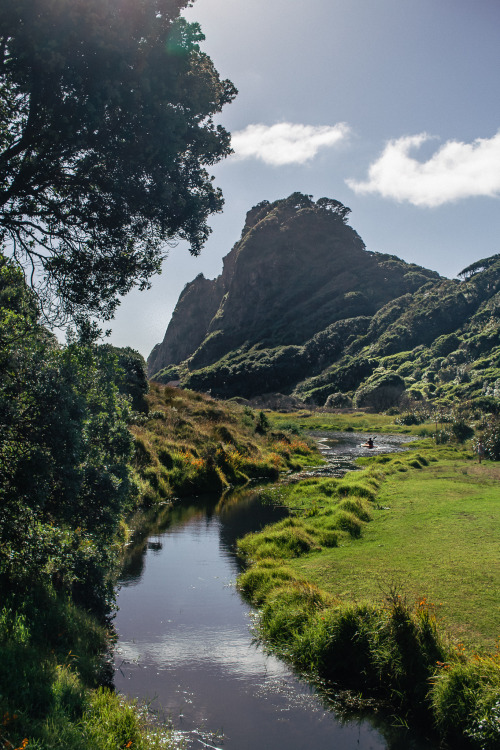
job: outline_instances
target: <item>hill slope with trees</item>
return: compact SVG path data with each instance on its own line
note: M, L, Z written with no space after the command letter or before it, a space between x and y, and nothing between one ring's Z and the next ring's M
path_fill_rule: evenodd
M183 289L163 342L154 348L148 360L149 376L161 383L179 379L182 385L219 396L253 398L278 391L315 405L387 408L407 400L468 398L487 405L494 401L500 384L499 352L500 256L489 257L463 270L460 280L445 279L434 272L388 255L367 251L359 235L345 221L350 210L337 201L324 198L315 202L309 197L296 192L287 199L257 204L248 214L241 238L226 257L222 274L212 282L201 275Z

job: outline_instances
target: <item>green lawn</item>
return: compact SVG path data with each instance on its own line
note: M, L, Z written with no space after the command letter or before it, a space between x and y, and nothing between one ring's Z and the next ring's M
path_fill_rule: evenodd
M407 426L394 423L397 417L385 414L371 414L364 412L356 412L342 413L301 410L292 414L277 412L268 413L272 427L276 429L296 428L320 431L343 431L347 430L365 432L400 433L424 436L433 434L435 430L435 422L428 422L424 424Z
M437 605L437 616L453 636L469 646L493 648L500 632L500 466L492 462L484 462L480 465L464 458L442 459L426 467L388 476L379 490L372 520L364 526L362 538L357 540L344 538L338 548L328 549L289 561L297 573L342 599L381 601L391 586L397 586L412 600L426 598Z

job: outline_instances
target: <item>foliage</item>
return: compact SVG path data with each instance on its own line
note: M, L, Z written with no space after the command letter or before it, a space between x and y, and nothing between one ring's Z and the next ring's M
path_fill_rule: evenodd
M433 680L432 701L437 724L441 732L452 740L459 740L464 737L468 738L472 746L484 750L493 750L500 745L500 654L491 655L476 655L473 659L441 664L441 668Z
M102 654L108 643L108 633L93 618L70 602L66 597L57 596L51 587L37 587L25 595L4 597L0 611L0 646L2 653L2 669L0 673L0 742L3 748L36 748L40 750L88 750L123 747L133 740L133 745L138 750L179 747L168 729L153 727L145 709L129 703L109 689L95 689L98 684L109 681L109 671L105 671Z
M432 606L422 599L415 608L409 606L401 595L388 594L385 606L349 603L336 601L322 590L300 577L295 577L288 572L280 575L281 568L266 561L239 576L241 589L262 607L257 633L276 653L316 679L333 681L344 690L348 689L388 700L397 713L428 718L430 708L427 697L429 679L435 674L436 662L447 659L448 652L437 626Z
M121 518L131 499L131 486L128 465L132 444L128 427L130 408L128 400L120 396L116 382L119 378L116 357L110 348L72 342L62 349L35 321L32 293L25 287L21 272L3 260L1 297L5 303L0 312L0 335L3 345L0 352L0 579L4 588L25 589L37 581L49 581L99 610L105 611L112 595L108 574L114 558L113 545Z
M482 259L475 262L464 269L458 273L458 277L469 278L477 273L482 271L490 267L494 263L500 259L500 254L496 254L487 258Z
M55 3L45 0L4 0L0 10L0 238L35 283L46 314L58 312L79 316L91 313L110 318L121 296L135 284L145 289L152 274L159 270L165 242L180 237L190 242L192 253L198 253L208 234L207 215L222 208L222 198L205 169L230 152L229 134L212 119L236 93L230 81L221 81L209 57L199 50L203 36L197 24L189 24L178 15L188 4L186 0L66 0Z
M139 412L147 412L148 407L147 402L145 397L148 391L149 387L148 381L146 375L146 364L144 359L140 353L129 347L120 348L112 347L110 352L117 357L118 374L117 375L117 383L120 393L130 397L132 409Z
M337 201L323 197L315 202L307 195L293 193L290 197L271 202L262 202L249 211L241 238L226 258L222 275L214 281L195 279L182 293L163 343L156 346L148 360L149 374L156 379L158 372L172 364L178 365L183 386L211 392L221 397L262 395L274 391L289 393L294 386L313 376L321 377L323 372L345 354L358 355L361 341L366 339L372 318L384 306L413 292L426 283L440 278L436 273L385 255L366 252L361 237L345 222L349 210ZM334 390L354 390L369 371L360 373L350 386L339 382L325 394L322 402Z
M351 408L353 404L352 399L348 396L340 392L336 392L329 395L326 400L325 405L326 408Z
M460 443L463 443L473 437L474 433L474 429L463 419L458 418L454 420L451 426L451 431L456 441Z
M197 306L196 319L204 318L193 340L197 351L187 360L195 302L181 296L177 315L167 333L171 353L177 340L183 340L182 362L175 366L181 384L224 397L269 398L270 394L284 394L309 405L342 408L353 400L356 406L379 410L391 408L414 412L416 402L430 410L468 402L471 412L497 413L500 401L500 261L497 254L480 262L475 273L464 281L442 279L428 270L412 288L408 277L417 274L394 256L367 253L341 222L307 196L293 195L288 199L256 206L248 215L242 238L228 257L226 274L213 283L201 315ZM151 374L156 364L169 365L161 356L162 345L157 346L148 360ZM171 367L158 375L164 383L171 379ZM350 242L356 246L356 257L345 254ZM309 266L305 277L302 268L307 254ZM335 236L335 256L330 249ZM248 287L248 277L253 279L251 292ZM272 263L272 275L265 270Z
M484 447L486 457L495 461L500 461L500 420L498 419L492 419L490 423L483 431L481 436Z
M114 598L113 581L123 529L123 518L136 501L129 463L133 444L128 424L132 419L131 400L143 400L146 383L140 356L131 350L118 350L75 338L64 348L37 322L38 312L35 296L25 285L21 271L0 255L0 585L2 596L0 611L0 649L3 657L0 678L0 739L1 747L77 750L124 747L132 740L135 748L175 747L168 731L151 730L145 716L109 691L91 692L91 688L110 682L106 653L110 646L109 619Z
M379 368L363 384L356 392L354 398L355 405L358 407L372 407L378 411L383 411L397 403L405 389L405 382L398 374Z
M419 411L417 412L409 412L396 417L395 422L396 424L407 425L418 425L423 423L428 420L429 416L424 412Z

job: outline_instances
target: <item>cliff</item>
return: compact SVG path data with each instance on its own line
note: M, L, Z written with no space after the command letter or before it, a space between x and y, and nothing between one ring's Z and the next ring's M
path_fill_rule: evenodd
M368 253L359 235L345 222L348 210L338 202L324 199L315 203L302 194L294 194L287 199L270 203L265 201L248 212L241 238L225 258L222 275L212 282L201 275L185 287L180 297L162 343L156 346L148 359L148 370L151 377L163 368L190 359L190 369L207 366L238 347L266 343L274 345L300 345L334 322L347 318L372 315L389 300L411 291L438 274L402 262L393 257Z

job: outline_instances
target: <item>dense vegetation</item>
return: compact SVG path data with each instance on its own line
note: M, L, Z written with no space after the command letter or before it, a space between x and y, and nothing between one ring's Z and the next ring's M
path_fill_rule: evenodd
M271 649L319 682L328 681L335 696L347 706L362 706L374 700L405 722L417 722L457 747L470 747L493 750L500 742L500 656L495 645L498 604L498 534L490 524L496 513L498 470L494 465L471 464L470 455L456 447L432 448L428 442L404 454L366 459L367 467L340 480L315 478L273 490L293 511L292 517L241 540L238 547L248 566L239 581L243 591L261 610L257 633Z
M230 81L221 81L210 59L200 51L201 30L178 16L186 0L4 0L0 8L0 497L0 743L3 749L74 750L175 747L175 737L150 723L146 710L126 703L109 688L110 669L107 657L112 641L113 584L121 550L129 535L126 519L138 506L172 502L187 493L220 489L256 478L276 478L281 470L300 467L314 459L308 441L270 424L266 414L237 403L220 404L210 396L154 384L149 394L141 355L100 343L92 317L110 319L122 295L136 283L143 289L160 266L169 239L186 238L196 254L208 235L207 216L222 207L222 196L205 169L230 152L229 134L212 119L236 93ZM389 256L365 252L361 239L345 222L350 209L335 201L294 194L287 200L260 204L249 213L241 245L228 264L230 276L238 264L245 280L259 267L251 319L225 290L200 280L185 292L207 289L200 311L206 328L192 351L191 365L161 373L163 382L181 375L184 384L225 395L285 390L311 402L339 401L383 408L405 397L409 404L468 398L477 409L494 408L498 394L498 256L482 260L464 270L464 282L446 282L434 273ZM394 598L389 613L353 613L366 647L369 680L387 680L390 701L405 693L410 677L419 696L435 656L452 661L425 606L416 619ZM333 547L342 536L360 537L381 468L367 473L365 492L331 491L338 500L324 529L310 507L305 521L292 519L265 542L274 557ZM475 671L464 657L438 680L442 693L457 683L455 693L474 718L464 729L489 743L496 661L480 658ZM409 672L403 651L395 673L387 658L394 633L421 649ZM298 603L299 619L315 618L329 597L300 582L313 606ZM463 706L455 714L435 698L435 714L445 733L460 726ZM77 325L63 347L41 322L70 320ZM285 292L269 315L261 294L267 280L278 280ZM482 427L486 455L498 458L498 428L494 422ZM321 248L306 285L302 265L312 239ZM326 275L322 257L335 256L335 272L319 290L315 282ZM258 542L246 540L241 548L258 558ZM261 260L268 255L278 261L271 276ZM452 437L468 437L459 419ZM321 671L312 647L307 665ZM302 287L290 284L299 269ZM261 240L273 238L272 254ZM234 323L228 336L221 320ZM351 641L350 659L360 659ZM357 261L346 272L345 258ZM286 607L296 603L288 590Z
M110 348L75 339L63 349L37 321L38 310L33 293L27 288L19 270L2 257L0 267L0 334L1 342L0 413L0 581L2 596L0 635L3 665L0 680L1 739L4 747L21 746L22 741L37 747L92 747L93 729L77 727L83 715L97 705L86 689L106 681L105 651L109 644L106 619L113 601L112 575L120 538L120 523L133 502L129 463L133 444L128 425L132 411L129 400L120 394L117 358ZM109 695L109 710L114 699Z
M365 335L350 345L338 361L319 375L308 379L296 388L295 394L317 404L325 398L335 405L336 394L343 393L357 406L371 406L378 410L400 404L404 407L414 402L430 402L442 407L466 400L481 410L490 411L498 408L500 376L500 260L494 256L488 267L460 282L446 281L424 286L414 294L394 301L374 315ZM359 376L359 360L366 362L366 372Z
M213 282L198 278L183 291L163 343L155 348L149 358L150 373L161 382L178 379L187 386L224 397L239 396L250 399L274 392L290 395L299 402L328 407L399 408L403 411L428 411L466 401L479 410L488 412L498 408L500 381L500 259L498 255L479 261L463 271L461 280L441 279L437 274L386 255L366 252L358 235L345 224L346 215L296 193L288 199L255 207L248 215L242 238L226 258L223 275ZM298 252L308 259L308 273L304 275Z
M222 403L210 396L152 383L149 394L142 358L135 351L94 343L90 327L61 347L39 322L36 299L13 264L3 258L0 269L1 408L0 453L0 581L3 596L0 617L0 639L4 664L0 680L1 739L4 745L67 748L167 746L174 741L162 730L149 727L147 713L138 711L99 686L106 685L110 676L106 655L111 635L109 617L113 604L113 577L121 547L128 537L126 516L138 506L171 502L185 494L220 489L256 478L276 478L280 471L318 461L306 440L296 433L299 426L343 428L349 419L355 427L434 433L435 424L405 424L404 417L300 411L295 425L290 415L276 416L233 401ZM299 665L355 690L367 690L406 713L432 713L443 733L488 738L494 729L498 669L494 656L482 655L475 661L448 645L425 602L414 612L394 595L385 607L336 602L336 590L319 591L313 578L324 574L296 567L303 561L348 547L346 541L364 539L366 525L381 503L381 483L426 466L430 459L422 452L379 462L343 480L312 480L280 490L297 515L260 535L241 541L241 552L259 564L250 568L243 585L256 602L266 602L263 634L276 649ZM499 449L498 430L493 416L464 424L482 438L488 455ZM462 419L439 424L439 434L449 429L449 440L466 439ZM424 682L435 673L435 661L443 663L432 699L425 697ZM471 718L463 721L462 709L450 710L451 701L463 701ZM360 653L352 628L363 635L365 647ZM330 638L336 630L343 634L335 649ZM406 651L395 652L398 637L403 639ZM263 581L252 589L252 575ZM359 676L358 667L367 675L366 683Z
M271 431L265 414L231 402L223 403L193 391L182 391L152 383L148 399L149 409L148 416L138 416L131 428L134 439L134 475L144 504L164 501L183 495L211 491L219 492L231 486L247 483L251 479L273 480L285 469L298 469L319 459L310 441L281 431Z
M222 209L221 191L215 187L206 168L230 153L230 135L212 119L236 94L230 81L221 81L210 58L200 51L199 43L204 39L198 24L189 24L178 15L189 3L184 0L3 0L0 9L0 240L32 279L47 315L78 316L89 314L110 318L122 295L135 284L146 288L152 275L159 272L167 241L185 237L197 254L209 232L207 216Z

